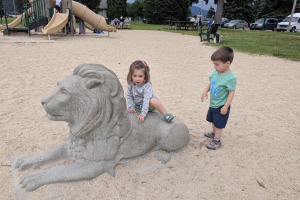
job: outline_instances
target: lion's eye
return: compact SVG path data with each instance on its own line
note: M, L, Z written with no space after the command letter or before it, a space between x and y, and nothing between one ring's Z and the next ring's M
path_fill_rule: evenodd
M61 93L67 94L68 92L66 89L62 88L60 90Z

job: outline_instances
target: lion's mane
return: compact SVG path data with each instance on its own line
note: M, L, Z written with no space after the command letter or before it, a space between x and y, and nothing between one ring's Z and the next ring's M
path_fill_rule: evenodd
M83 64L78 66L74 70L73 75L83 78L84 91L80 91L84 97L80 98L79 110L84 110L81 117L81 122L72 133L73 136L82 137L86 136L91 131L95 129L101 130L94 139L105 139L114 136L123 137L130 130L126 109L126 101L124 97L123 89L117 77L114 72L99 64Z

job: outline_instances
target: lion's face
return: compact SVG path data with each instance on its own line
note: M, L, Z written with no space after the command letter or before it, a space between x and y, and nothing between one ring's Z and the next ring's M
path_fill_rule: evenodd
M47 117L51 120L68 122L72 135L81 137L96 129L101 131L101 138L119 134L120 130L117 125L120 120L127 116L126 108L126 104L122 87L117 77L113 72L101 65L93 64L83 64L76 67L73 74L58 82L57 87L54 91L42 99L42 104L47 114Z
M56 121L61 121L72 122L76 120L76 115L77 117L81 114L76 112L84 112L85 106L79 105L85 102L82 98L82 93L84 90L82 82L83 80L82 78L77 76L71 75L62 80L57 83L57 88L52 92L48 95L42 99L42 104L47 114L48 119Z

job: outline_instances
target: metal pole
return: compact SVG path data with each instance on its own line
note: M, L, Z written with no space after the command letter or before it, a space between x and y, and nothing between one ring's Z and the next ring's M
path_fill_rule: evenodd
M6 31L7 29L6 34L9 35L10 33L9 28L7 20L6 11L6 9L4 9L4 13L6 26ZM5 34L5 31L4 32Z
M294 0L292 11L290 17L288 26L288 30L287 31L291 30L290 29L291 21L292 20L296 5L297 1L298 0Z
M16 11L15 0L13 0L14 13L16 16Z
M71 35L74 36L74 31L73 16L73 11L72 4L72 0L69 0L69 8L71 9L69 9L71 13L69 13L71 17L70 24L71 31Z

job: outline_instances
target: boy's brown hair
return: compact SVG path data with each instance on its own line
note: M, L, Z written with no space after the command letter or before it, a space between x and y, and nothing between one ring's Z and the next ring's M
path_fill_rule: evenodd
M211 59L213 61L220 61L224 63L228 61L230 61L230 63L232 63L234 55L234 54L233 50L229 47L225 46L223 46L221 47L212 54Z
M150 70L148 65L145 61L139 60L137 60L133 62L130 66L129 71L127 77L127 81L129 85L132 81L132 74L133 74L135 69L139 69L137 70L143 69L144 71L145 79L145 83L148 83L150 80Z

